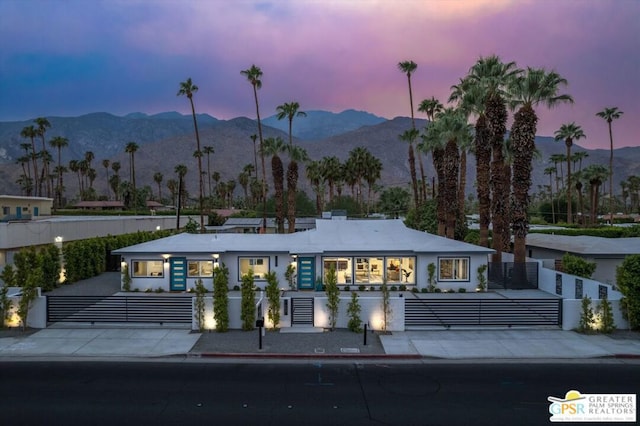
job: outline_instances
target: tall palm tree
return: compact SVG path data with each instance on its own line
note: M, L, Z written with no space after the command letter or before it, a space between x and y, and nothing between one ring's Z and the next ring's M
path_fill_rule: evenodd
M41 137L42 143L42 154L41 156L43 164L43 173L44 179L40 179L39 195L42 195L42 189L41 187L43 182L49 174L47 158L46 153L47 152L46 147L45 138L46 130L52 126L46 117L39 117L34 120L37 126L37 134ZM47 196L50 197L51 195L51 189L49 185L47 185Z
M102 162L103 167L105 168L106 176L107 190L107 194L108 198L110 198L109 189L109 170L111 163L109 159L103 159Z
M274 186L275 215L278 233L284 233L284 169L282 161L278 154L284 152L285 148L285 144L281 137L275 138L268 138L264 140L262 155L267 155L272 157L271 164Z
M413 146L414 142L420 134L415 127L404 132L399 136L400 140L407 142L409 146L408 152L411 180L413 192L414 200L414 207L418 208L420 204L419 202L418 187L415 165L415 156Z
M417 64L411 60L407 60L398 63L397 65L399 70L404 74L406 74L408 83L410 106L412 125L411 132L405 132L403 135L409 139L401 139L409 143L409 161L412 184L414 195L414 203L416 208L418 208L420 203L418 192L417 179L415 165L415 156L413 146L413 141L417 138L418 134L416 132L412 92L411 76L417 68ZM408 137L414 135L413 139Z
M488 247L488 231L491 220L491 197L490 182L491 144L491 136L488 126L485 108L486 108L487 86L480 80L473 80L469 78L465 78L457 85L452 86L449 102L457 102L459 108L469 115L477 116L473 144L473 150L476 160L476 186L479 208L479 245Z
M207 170L208 192L208 196L210 197L212 196L211 189L211 182L210 161L210 154L216 153L213 147L211 146L205 146L203 147L203 151L207 156Z
M372 201L372 196L373 188L376 182L380 179L382 170L382 162L376 157L372 155L369 155L366 160L366 166L363 178L367 184L368 189L367 208L366 213L369 214L371 209Z
M80 196L81 199L82 190L82 186L79 173L79 161L74 159L69 161L68 168L71 172L76 174L78 181L78 185Z
M184 178L187 172L187 167L183 164L179 164L175 166L174 171L178 176L178 185L177 208L177 213L176 230L179 230L180 226L180 215L184 190Z
M177 96L186 96L189 100L191 108L196 138L197 147L196 152L201 153L199 134L196 115L193 98L193 94L198 91L198 86L194 85L190 77L185 81L179 83L179 91L177 92ZM201 155L197 155L199 186L199 199L200 221L200 232L205 233L203 206L203 191L204 193L202 174L202 164Z
M62 174L63 168L61 162L61 152L62 148L67 147L69 143L68 139L60 136L56 136L49 142L52 147L57 149L57 177L58 182L56 190L56 204L59 209L62 205Z
M299 111L300 106L298 102L293 101L291 102L280 105L276 107L277 112L276 116L278 120L283 120L281 119L287 118L289 122L289 145L293 145L292 136L292 125L294 117L305 117L307 116L306 112Z
M114 172L114 175L115 179L113 179L115 184L116 185L111 185L114 192L114 196L116 201L120 200L119 199L119 194L117 189L119 186L120 181L119 172L121 168L121 163L116 161L115 161L111 163L111 168Z
M567 223L572 224L572 207L571 196L573 189L571 179L571 164L572 158L571 153L571 149L574 140L577 141L582 138L586 137L581 127L575 124L575 122L561 125L560 129L556 130L555 135L555 141L564 140L566 146L567 170Z
M153 174L153 179L156 184L157 184L158 188L158 199L162 204L161 184L163 180L163 175L161 172L157 172Z
M311 187L314 191L316 195L316 212L319 217L322 213L323 205L322 197L324 193L324 178L322 174L322 167L320 161L309 161L306 165L306 176L310 183Z
M243 190L245 203L248 203L249 199L248 194L248 187L250 180L250 174L248 174L245 168L243 171L238 174L238 182L242 188Z
M445 185L446 178L445 159L445 146L447 141L443 134L443 126L440 122L440 118L445 112L436 114L435 118L422 136L424 149L432 153L432 159L437 178L437 189L435 193L436 206L437 234L444 237L446 234L447 221L446 220L446 203L445 196L446 192Z
M298 162L307 162L309 158L305 149L298 146L290 145L287 147L287 151L290 161L287 170L287 207L288 233L295 233L296 211L296 205L297 185L299 177Z
M434 121L435 115L441 112L444 108L442 103L434 97L422 100L418 107L418 111L425 113L429 122L429 125ZM419 164L421 175L421 196L423 201L427 199L426 177L424 172L424 168L422 160L422 156L418 153ZM418 142L417 149L419 153L424 152L426 155L426 151L422 145L422 142Z
M255 178L258 179L258 171L257 158L256 139L259 137L255 134L254 134L249 137L251 138L253 143L254 163Z
M262 184L263 212L263 227L262 232L266 232L266 169L263 148L263 143L264 143L259 109L259 105L257 93L257 90L262 87L262 83L261 79L263 75L262 69L254 64L250 68L240 71L241 75L245 76L250 84L252 85L256 109L256 113L258 125L258 130L260 146L259 150L261 154L262 170L262 176L263 180Z
M324 157L320 160L322 169L322 173L328 185L329 203L331 205L333 204L335 191L335 185L338 180L340 180L342 172L342 166L340 161L337 156L332 156L330 157Z
M498 263L502 261L502 236L508 233L508 224L505 219L508 208L509 184L504 178L504 147L508 114L506 104L508 96L506 89L510 81L521 73L514 62L504 63L496 54L488 57L481 57L471 68L468 75L469 80L479 86L484 91L485 113L487 130L490 142L492 154L490 165L491 215L493 237L492 247L495 251L492 260Z
M138 144L134 142L129 142L125 148L125 152L129 154L130 163L129 161L130 169L130 179L132 183L134 198L136 195L136 188L135 165L135 154L139 148Z
M610 148L609 171L609 200L610 224L613 225L613 148L612 125L612 121L620 118L624 111L620 111L617 107L608 107L603 110L597 113L596 115L606 120L608 125L609 134L610 140Z
M544 173L545 175L549 175L550 182L549 189L549 193L552 212L552 224L556 224L555 215L555 211L553 195L553 175L557 172L555 167L551 167L544 168Z
M34 187L36 192L39 185L39 178L37 160L37 153L35 145L35 138L38 134L36 128L32 125L24 127L21 131L21 136L24 138L29 138L31 142L31 158L33 167Z
M535 150L535 140L538 117L534 108L541 104L549 108L565 103L573 103L573 99L570 95L559 93L561 87L567 85L567 81L554 71L549 71L529 67L524 75L518 77L512 81L511 92L513 97L511 104L512 108L519 108L515 114L510 136L513 155L513 168L512 185L513 191L512 204L512 226L514 238L514 262L518 267L519 271L513 271L516 277L525 273L524 265L526 254L525 248L526 238L529 226L528 217L529 197L528 193L531 185L532 160Z
M597 220L599 200L600 187L608 175L608 171L606 167L598 164L591 164L583 170L584 179L589 182L590 188L590 223L595 224Z

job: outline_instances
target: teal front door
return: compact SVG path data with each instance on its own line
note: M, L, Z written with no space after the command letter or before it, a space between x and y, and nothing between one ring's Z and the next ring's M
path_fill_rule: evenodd
M39 216L39 207L35 206L37 207L34 207L33 212L34 210L34 216L37 216L35 217Z
M22 218L22 207L16 207L16 216L18 219Z
M172 257L170 260L170 291L186 291L187 265L186 258L182 258Z
M303 290L313 290L315 281L315 257L298 257L298 289Z

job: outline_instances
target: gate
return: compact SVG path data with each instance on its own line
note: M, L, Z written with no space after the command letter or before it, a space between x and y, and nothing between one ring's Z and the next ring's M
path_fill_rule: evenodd
M178 323L192 323L192 296L156 296L150 295L147 296L47 296L47 322L83 322L87 323L108 322Z
M405 328L432 326L440 326L445 327L458 326L561 326L562 320L562 299L549 298L533 299L464 299L405 299Z
M292 312L292 325L303 325L314 326L314 298L291 298Z

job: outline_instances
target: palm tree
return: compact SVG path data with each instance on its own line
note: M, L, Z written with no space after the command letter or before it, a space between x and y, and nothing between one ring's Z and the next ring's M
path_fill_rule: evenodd
M275 214L278 233L284 233L284 196L283 192L284 184L284 170L282 161L278 154L284 152L285 148L285 144L281 137L275 138L268 138L264 140L262 156L267 155L272 156L271 164L274 186Z
M306 165L306 175L309 182L316 195L316 211L318 216L322 215L323 206L323 202L322 197L324 193L324 178L322 172L322 167L320 161L309 161Z
M252 139L253 144L254 160L254 165L255 177L257 180L258 176L257 153L256 144L256 140L258 136L255 134L254 134L249 137Z
M443 113L438 113L434 121L432 121L425 134L422 136L424 149L431 152L433 163L437 178L437 190L435 194L436 206L437 232L439 236L445 236L446 232L446 226L445 183L446 179L445 158L445 146L447 141L443 135L443 125L440 124L439 120Z
M116 161L111 164L111 168L114 172L115 179L113 179L115 184L116 185L111 185L112 189L114 192L114 196L116 201L120 200L119 199L119 196L117 188L119 187L120 179L119 175L119 171L121 168L121 163Z
M130 162L130 179L132 183L133 192L135 198L136 190L135 165L135 153L140 147L134 142L129 142L125 148L125 152L129 154Z
M382 163L379 159L372 155L369 155L366 160L366 165L364 174L363 178L367 184L368 188L367 209L367 216L370 212L372 201L372 192L374 184L380 179L382 168Z
M79 173L79 161L74 159L69 161L68 168L72 173L75 173L78 179L78 185L80 196L81 199L82 190L82 186Z
M544 169L544 173L545 175L549 175L550 183L549 188L550 196L550 200L552 212L552 224L556 224L555 215L555 211L553 195L553 174L557 173L557 171L555 167L548 167Z
M358 187L356 197L356 201L361 208L362 206L362 180L366 171L367 160L370 155L369 151L363 147L357 147L349 152L349 156L345 165L347 169L351 171Z
M108 195L107 193L108 198L110 198L109 189L109 170L110 164L111 164L109 159L103 159L102 162L103 167L105 168L106 176L107 189Z
M174 170L178 177L178 194L177 215L176 230L180 229L180 214L182 203L182 199L184 191L184 178L187 172L187 167L183 164L179 164L175 166Z
M207 156L207 170L208 192L208 196L210 197L212 196L211 189L211 182L210 161L210 154L216 153L213 147L211 146L205 146L203 147L203 151Z
M528 194L531 184L532 159L535 151L535 140L538 117L534 109L537 105L542 104L550 108L566 102L573 103L573 98L567 94L559 94L560 87L567 85L567 80L561 77L558 73L529 67L524 75L517 77L512 81L511 90L513 98L511 105L514 109L519 108L515 114L510 136L513 155L513 169L512 186L513 190L512 205L512 226L514 238L514 264L518 265L519 272L514 270L514 275L518 277L518 273L525 274L524 264L526 255L525 247L526 237L529 225L528 214L529 198Z
M492 155L490 166L491 214L491 221L493 225L493 234L492 247L495 251L492 262L502 262L502 236L508 233L508 224L505 220L508 207L509 185L504 178L504 162L503 147L505 142L506 126L508 116L505 99L507 95L506 88L511 79L520 74L521 70L517 68L515 62L503 63L498 56L494 55L485 58L481 57L470 69L468 77L473 84L479 85L484 92L486 125L491 147Z
M289 125L289 145L293 145L292 136L292 124L294 117L305 117L307 116L306 112L299 111L300 106L298 102L294 101L280 105L276 107L277 113L277 119L281 120L288 117Z
M295 233L296 209L296 205L297 185L299 176L298 163L308 161L308 156L306 150L298 146L289 145L287 150L290 160L287 170L287 207L288 233Z
M248 195L248 187L250 180L250 174L248 174L245 168L243 171L239 173L238 178L238 182L242 188L243 190L244 195L245 203L248 203L249 200Z
M39 117L34 120L37 126L37 134L41 137L42 141L42 153L41 157L43 161L43 176L46 178L49 174L46 152L45 134L47 129L51 127L50 121L43 117ZM41 187L44 179L40 179L39 195L42 195L42 189ZM51 189L49 185L47 185L47 196L50 197L51 195Z
M323 157L321 161L322 173L328 185L329 197L329 204L332 205L333 203L335 191L335 185L338 180L340 180L342 172L342 166L339 158L335 156L329 157Z
M24 127L21 131L21 136L24 138L29 138L31 141L31 158L33 166L34 187L36 191L39 186L39 178L37 162L37 152L35 146L35 138L38 134L36 128L32 125Z
M572 122L568 124L563 124L555 133L555 141L564 140L565 142L567 154L566 153L567 163L567 223L572 224L572 211L571 194L573 190L571 179L571 164L572 158L571 153L571 149L574 140L577 141L582 138L586 137L581 127Z
M189 100L191 108L196 138L197 147L196 152L201 153L199 134L193 98L193 94L198 91L198 86L194 85L190 77L186 81L180 82L177 96L186 96ZM203 209L203 191L202 166L201 155L197 155L198 162L199 194L200 226L200 232L205 233Z
M259 67L254 64L249 69L240 71L241 75L244 75L252 86L254 96L258 126L258 131L260 144L260 148L262 167L262 174L263 180L262 184L263 212L263 228L262 232L266 232L266 171L263 144L264 143L261 123L259 111L259 104L257 94L257 90L262 87L262 82L261 80L263 73Z
M424 99L418 106L418 111L426 114L429 123L432 123L436 114L440 113L444 108L443 104L438 100L434 96L428 99ZM422 156L418 153L419 164L421 175L421 196L423 201L427 199L426 181L426 177L424 172L424 168L422 160ZM419 142L417 147L418 152L424 152L426 153L422 146L422 142Z
M176 202L177 202L176 198L178 190L178 188L179 182L174 179L169 179L167 182L167 188L170 192L171 196L171 202L173 206L177 206Z
M589 182L590 186L590 224L596 224L597 216L599 201L599 197L600 187L608 174L607 168L601 165L593 164L584 169L583 173L585 180Z
M69 142L68 139L60 136L56 136L50 141L50 145L54 148L56 148L58 153L57 158L57 170L58 184L56 190L56 204L59 209L62 205L62 174L63 168L61 164L61 151L63 147L67 147Z
M405 132L403 135L409 139L402 139L409 143L409 161L412 184L414 192L414 203L416 208L418 208L420 202L418 194L417 179L415 167L415 156L413 148L413 142L418 135L415 131L416 129L415 124L413 102L412 93L411 76L417 68L417 64L410 60L398 62L398 68L402 73L406 74L408 83L412 128L410 129L414 132ZM411 136L415 136L412 138L408 138Z
M158 188L158 199L162 204L161 185L161 184L163 180L163 174L160 172L156 172L153 176L154 182L157 184Z
M402 141L408 142L409 147L408 151L410 171L413 192L414 198L414 207L418 209L420 202L419 204L418 188L416 175L415 162L415 156L413 146L414 141L418 137L419 133L415 127L404 132L399 136Z
M612 121L620 118L624 111L620 111L617 107L613 107L609 108L606 108L595 115L602 118L606 120L608 125L609 134L610 140L610 148L609 171L609 200L610 224L613 225L613 148L612 125Z

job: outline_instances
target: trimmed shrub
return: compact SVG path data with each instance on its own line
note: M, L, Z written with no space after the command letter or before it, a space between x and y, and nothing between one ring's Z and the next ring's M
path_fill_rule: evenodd
M573 275L585 278L590 279L592 275L595 271L597 266L595 262L591 262L587 261L580 257L565 253L562 259L562 265L564 272Z
M358 333L362 331L362 321L360 317L361 311L361 307L359 303L358 296L356 292L352 292L350 301L347 308L347 314L349 315L348 328L351 331Z
M253 270L249 269L248 273L242 276L241 293L241 313L242 329L246 331L254 330L255 324L255 300L254 277Z

